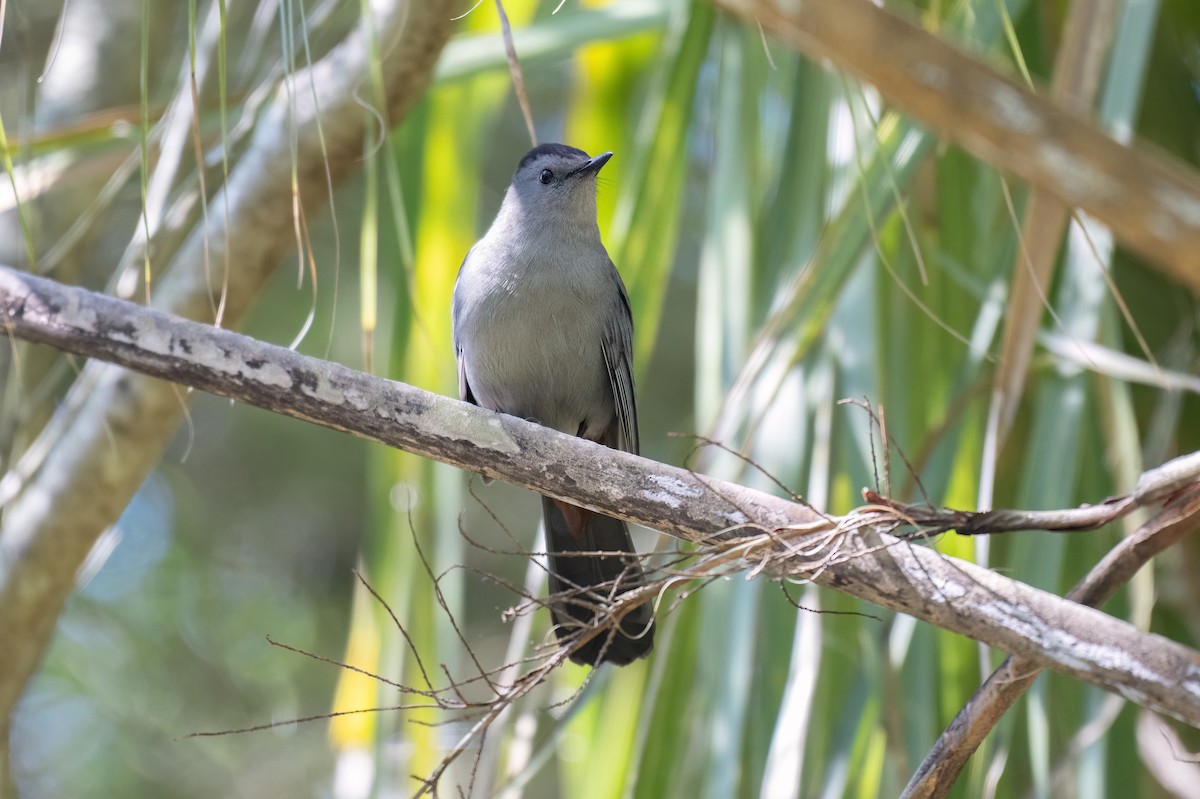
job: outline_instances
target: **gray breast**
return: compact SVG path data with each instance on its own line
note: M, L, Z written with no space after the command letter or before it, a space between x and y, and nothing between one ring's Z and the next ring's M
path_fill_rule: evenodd
M615 285L604 270L612 269L605 254L598 265L558 264L543 258L536 264L495 257L495 253L473 251L463 269L471 271L470 289L464 288L462 275L456 288L455 338L464 360L465 376L475 399L484 407L537 421L568 434L580 434L596 440L606 432L615 413L611 385L603 355L602 343L607 318L616 304Z

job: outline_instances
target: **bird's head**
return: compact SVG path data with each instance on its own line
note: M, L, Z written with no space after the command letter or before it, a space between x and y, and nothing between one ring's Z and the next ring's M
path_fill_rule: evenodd
M562 223L587 229L596 229L596 178L599 171L612 156L610 151L590 158L583 150L561 144L542 144L528 152L521 160L513 177L513 181L504 202L505 206L514 205L511 211L516 211L528 222L548 224Z

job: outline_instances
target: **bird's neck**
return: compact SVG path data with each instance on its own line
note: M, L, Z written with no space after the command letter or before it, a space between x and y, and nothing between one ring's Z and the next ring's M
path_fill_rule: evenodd
M594 199L588 208L580 208L584 203L576 198L574 202L533 209L524 206L519 199L509 196L505 200L488 233L488 237L502 241L515 253L533 257L551 252L604 250L596 218Z

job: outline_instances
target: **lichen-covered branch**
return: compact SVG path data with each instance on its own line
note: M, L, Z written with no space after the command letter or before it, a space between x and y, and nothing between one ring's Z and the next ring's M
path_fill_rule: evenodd
M1102 613L888 534L908 524L894 508L869 505L843 518L827 518L804 506L747 488L607 448L526 422L232 333L0 267L0 314L10 334L115 363L472 470L696 542L728 541L733 545L716 558L733 559L772 575L802 577L1005 650L1039 667L1054 669L1111 690L1136 702L1200 727L1200 653Z
M1039 667L1023 658L1010 656L993 672L947 727L912 777L903 794L904 799L938 799L947 795L970 758L1002 717L1033 684L1041 672ZM1157 514L1110 551L1068 595L1069 599L1093 607L1100 607L1120 588L1128 583L1135 572L1157 555L1200 527L1200 488L1193 487L1191 491L1175 497Z

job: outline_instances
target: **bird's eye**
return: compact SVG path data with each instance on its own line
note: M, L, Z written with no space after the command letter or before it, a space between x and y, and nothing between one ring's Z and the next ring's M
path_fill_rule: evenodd
M549 184L554 176L553 172L545 168L540 174L539 179L540 183L545 184Z

